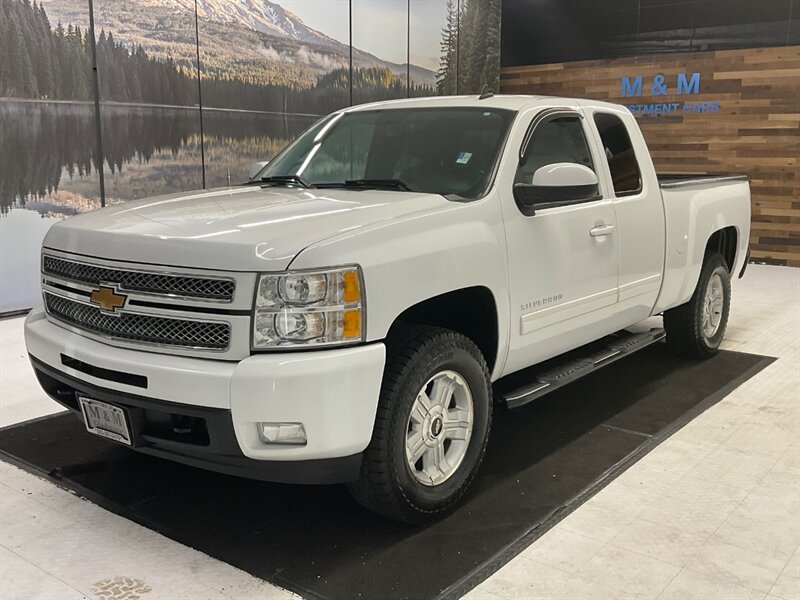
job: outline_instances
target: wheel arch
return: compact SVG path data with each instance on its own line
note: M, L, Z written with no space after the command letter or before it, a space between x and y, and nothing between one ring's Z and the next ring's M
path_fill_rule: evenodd
M741 247L740 227L732 224L719 224L706 233L698 233L696 242L691 243L681 251L673 252L671 260L668 254L665 266L664 283L653 313L656 314L688 302L699 282L702 268L711 254L718 252L723 256L729 271L732 275L740 265L745 248ZM689 232L687 239L693 237Z
M690 297L692 295L699 284L702 270L709 257L718 252L724 259L728 268L729 274L733 272L735 265L737 251L738 231L735 225L729 225L715 230L709 234L701 257L697 254L696 262L693 268L692 277L690 280L690 285L686 287Z
M440 294L421 301L407 308L394 319L387 336L389 340L397 329L406 325L422 325L442 327L460 333L473 341L484 356L490 373L494 371L499 356L499 324L497 302L491 290L484 286L472 286Z
M729 272L733 272L736 263L738 243L738 231L736 227L732 225L717 230L711 234L706 244L703 262L707 259L709 255L715 252L719 252L725 260L728 267Z

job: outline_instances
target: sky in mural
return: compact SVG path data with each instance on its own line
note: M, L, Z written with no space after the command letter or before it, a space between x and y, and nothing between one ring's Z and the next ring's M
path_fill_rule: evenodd
M437 70L439 63L441 32L445 24L444 0L410 0L411 58L412 63L431 70ZM340 41L347 40L349 35L349 25L346 19L341 18L342 7L338 3L315 0L282 0L281 4L288 10L300 17L307 25ZM360 33L359 40L361 49L392 62L403 63L407 60L406 50L397 46L382 27L374 27L368 32ZM405 0L398 2L379 0L361 0L361 4L368 4L374 23L394 23L396 28L401 29L407 25L407 4Z

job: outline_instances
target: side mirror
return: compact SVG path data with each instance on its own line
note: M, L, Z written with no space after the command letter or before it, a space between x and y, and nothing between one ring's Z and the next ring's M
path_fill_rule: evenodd
M550 164L539 168L535 171L530 184L524 183L514 183L514 197L522 213L528 216L535 215L535 210L560 206L597 199L599 195L599 184L597 176L590 168L579 164L562 162Z
M248 177L248 181L252 181L269 162L270 161L260 161L262 162L257 162L252 165L249 172Z

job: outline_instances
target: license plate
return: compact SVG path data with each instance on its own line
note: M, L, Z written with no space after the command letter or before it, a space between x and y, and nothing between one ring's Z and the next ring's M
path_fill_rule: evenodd
M131 438L125 411L120 408L104 402L84 397L80 397L81 406L87 430L92 433L131 446Z

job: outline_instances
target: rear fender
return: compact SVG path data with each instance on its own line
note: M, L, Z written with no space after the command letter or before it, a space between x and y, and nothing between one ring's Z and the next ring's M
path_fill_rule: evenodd
M735 228L737 240L734 264L728 266L733 274L739 272L746 258L750 226L750 195L748 182L733 182L725 184L702 185L674 190L662 190L666 219L666 245L664 282L653 315L688 302L696 287L709 241L716 232L729 227Z

